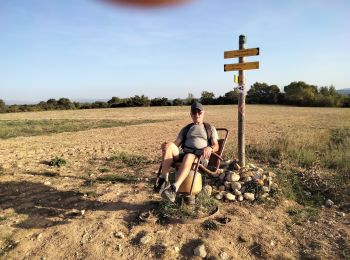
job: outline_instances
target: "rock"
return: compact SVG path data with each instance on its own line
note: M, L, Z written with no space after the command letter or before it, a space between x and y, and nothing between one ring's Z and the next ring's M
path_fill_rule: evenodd
M263 176L262 174L262 180L266 180L267 178L268 177L264 174Z
M121 244L117 244L116 248L118 252L121 252L122 250L122 245Z
M205 258L207 254L206 250L204 245L203 244L198 246L193 250L195 251L193 251L195 256L198 256L202 258Z
M250 201L254 201L255 199L255 195L252 193L247 193L249 192L243 194L244 198L245 199Z
M125 236L123 232L118 231L117 230L114 234L115 237L121 239L125 238Z
M222 200L223 196L221 193L217 193L215 196L216 199L218 200Z
M254 164L250 163L252 164L248 164L249 168L256 169L257 168Z
M245 200L244 199L243 195L239 195L237 199L237 200L241 202L241 201Z
M253 173L249 171L242 173L241 176L243 178L248 177L252 177L253 175Z
M140 239L140 243L144 245L148 244L150 242L151 238L151 236L147 234L145 235Z
M175 245L174 250L176 253L180 252L180 249L177 245L176 247Z
M225 194L225 198L230 201L234 201L235 199L235 195L233 195L233 194L228 192L228 193Z
M268 193L270 191L269 187L263 186L262 189L263 192Z
M242 186L241 183L237 182L233 182L232 184L231 182L231 187L233 190L237 189L235 190L240 190Z
M336 211L336 215L343 217L344 217L347 215L343 212Z
M234 163L233 166L235 170L240 170L241 168L239 164L238 163Z
M218 169L217 172L217 174L221 174L225 171L222 169Z
M226 175L226 180L230 182L235 182L239 181L240 177L241 176L236 173L231 173L230 175L229 173L227 177Z
M208 195L209 196L211 196L213 190L212 186L208 185L205 185L203 189L204 193Z
M256 182L258 185L263 186L264 185L264 181L260 179L259 178Z
M81 215L84 215L85 214L85 210L81 210Z
M46 181L45 180L44 185L48 185L46 186L51 185L51 182L50 181Z
M225 191L225 189L226 189L224 185L220 185L222 186L219 186L218 190L219 188L219 191Z
M268 178L269 177L273 177L272 178L276 177L276 174L270 171L270 172L267 173Z
M224 251L219 254L220 259L225 260L229 258L229 255L225 252Z
M226 181L225 180L224 185L226 189L230 189L231 187L231 182Z
M265 171L261 168L257 168L257 172L260 174L261 174Z
M240 191L236 189L234 189L234 195L238 196L242 194L241 191Z
M246 242L251 242L251 240L250 236L246 235L248 234L242 233L244 234L240 234L238 237L238 240L241 242L245 243Z
M39 233L36 238L38 239L36 240L40 240L42 237L42 233Z
M248 182L252 181L252 177L245 177L245 179L244 177L242 181L244 182Z
M226 175L227 174L223 173L219 175L219 178L221 181L225 181L224 180L226 176Z
M325 207L326 206L330 208L333 206L334 206L334 202L332 200L328 199L327 199L325 203Z

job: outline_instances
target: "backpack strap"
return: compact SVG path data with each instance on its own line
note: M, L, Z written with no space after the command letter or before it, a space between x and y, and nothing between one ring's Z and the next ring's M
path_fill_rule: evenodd
M184 147L187 136L188 133L190 128L195 124L193 123L192 123L188 124L188 125L184 127L184 130L182 134L182 141L181 145L183 149Z
M212 132L211 125L209 123L203 122L207 135L207 139L209 147L211 144L212 146Z

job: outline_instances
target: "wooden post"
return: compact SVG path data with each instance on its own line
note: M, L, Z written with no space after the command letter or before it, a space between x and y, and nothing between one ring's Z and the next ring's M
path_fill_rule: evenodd
M239 70L238 96L238 157L240 166L243 167L245 166L245 93L244 70ZM241 50L245 49L246 38L244 35L240 35L239 38L239 50ZM244 63L244 57L239 57L239 63Z

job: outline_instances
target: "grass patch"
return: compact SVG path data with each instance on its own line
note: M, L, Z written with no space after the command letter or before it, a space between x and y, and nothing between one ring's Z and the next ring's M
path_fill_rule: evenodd
M2 244L0 248L0 256L2 256L6 253L14 249L19 244L17 243L13 240L9 238L7 238Z
M96 181L101 182L122 183L134 183L138 180L137 179L134 175L128 174L116 175L118 174L111 174L102 176L96 178Z
M0 216L0 222L5 220L8 219L4 216Z
M111 171L107 168L101 168L100 167L99 172L104 173Z
M301 208L292 207L288 209L287 212L291 217L293 222L298 225L302 225L304 223L308 221L312 221L314 222L318 220L319 212L319 210L315 208L311 207L307 207Z
M52 159L49 163L50 166L58 167L62 167L63 166L67 164L65 163L67 163L65 159L61 158L56 156L56 157Z
M122 152L121 153L114 155L108 158L107 160L111 162L116 162L120 164L124 164L125 166L132 167L138 167L145 164L149 164L153 163L153 160L149 160L147 157L140 155L133 154Z
M173 203L169 201L161 201L159 207L159 211L163 216L181 219L192 219L204 217L210 215L214 213L218 207L218 201L205 193L199 193L196 197L195 205L189 205L185 204L182 200Z
M315 133L311 136L303 136L300 132L296 132L292 135L288 134L279 137L274 140L267 140L257 144L247 146L247 154L249 158L266 163L279 163L283 165L286 170L282 172L279 180L285 193L289 197L296 200L304 205L305 201L303 194L304 188L309 188L314 201L319 201L315 204L320 204L319 202L325 195L340 202L350 200L350 189L348 188L350 184L350 127L344 127L329 130L322 133ZM296 167L300 167L311 172L314 167L319 176L318 180L314 179L311 181L316 181L326 187L332 187L328 190L323 195L318 191L311 187L302 187L299 175L287 171L291 171ZM306 173L305 178L315 178L315 174L307 175Z
M309 191L304 185L298 173L292 170L288 169L286 170L278 170L276 173L276 178L282 191L284 196L297 202L302 205L312 207L318 207L322 205L325 200L324 196L321 192L317 191Z
M5 139L17 137L21 136L25 137L60 133L65 132L74 132L87 130L91 129L102 128L108 128L121 126L136 125L150 123L154 123L159 122L165 120L133 120L129 121L109 120L79 120L57 119L51 119L49 120L0 120L0 139Z

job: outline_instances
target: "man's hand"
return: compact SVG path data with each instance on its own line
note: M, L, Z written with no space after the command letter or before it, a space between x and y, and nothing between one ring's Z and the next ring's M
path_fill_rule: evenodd
M209 159L211 154L213 151L214 150L210 147L207 147L203 149L203 155L205 159Z
M161 145L162 152L165 152L169 146L170 144L170 142L166 141Z

